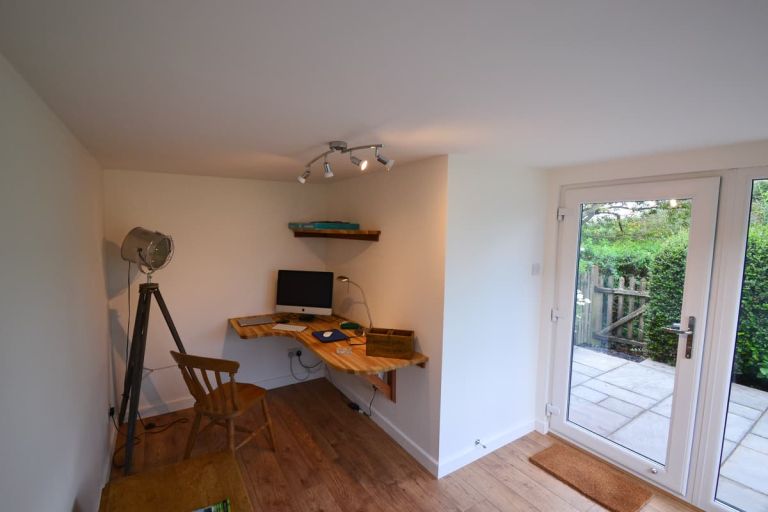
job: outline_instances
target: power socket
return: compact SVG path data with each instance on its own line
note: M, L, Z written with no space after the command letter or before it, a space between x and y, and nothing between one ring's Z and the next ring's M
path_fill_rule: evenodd
M302 353L301 349L289 349L288 352L288 357L291 358L295 357L299 357L303 354Z
M110 418L114 417L115 415L115 408L114 406L110 406L109 409L108 414Z

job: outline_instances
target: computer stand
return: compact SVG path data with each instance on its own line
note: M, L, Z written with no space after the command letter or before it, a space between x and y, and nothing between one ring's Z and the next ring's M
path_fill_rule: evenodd
M176 328L161 294L157 283L148 282L140 285L139 290L139 296L129 357L124 380L124 386L118 418L121 427L125 419L126 408L128 407L128 422L125 447L125 455L123 471L126 476L130 473L134 444L134 436L144 367L144 363L151 298L154 296L180 353L186 353Z

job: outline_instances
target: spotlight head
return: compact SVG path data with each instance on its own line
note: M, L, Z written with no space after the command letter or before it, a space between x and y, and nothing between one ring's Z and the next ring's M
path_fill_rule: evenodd
M298 182L302 184L305 184L311 173L311 170L307 167L304 172L297 178Z
M149 274L166 266L170 261L173 255L174 249L173 239L169 236L157 231L153 231L140 227L134 227L126 236L121 247L121 257L125 260L136 264L140 271L144 273Z
M347 276L343 275L340 275L336 277L337 280L341 282L349 282L349 278Z
M350 158L351 161L355 166L359 167L361 171L365 171L367 167L368 163L368 161L366 160L362 160L356 157L351 155Z
M392 159L388 159L382 155L381 155L378 147L377 146L375 153L377 161L381 164L384 165L386 170L389 171L394 165L395 161Z
M324 170L324 174L323 174L325 178L332 178L334 175L332 171L331 165L326 160L323 165Z

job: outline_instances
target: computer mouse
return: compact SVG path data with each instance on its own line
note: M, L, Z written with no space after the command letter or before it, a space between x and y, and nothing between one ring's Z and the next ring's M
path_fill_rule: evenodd
M333 333L333 331L327 331L323 333L323 337L326 338L330 338Z

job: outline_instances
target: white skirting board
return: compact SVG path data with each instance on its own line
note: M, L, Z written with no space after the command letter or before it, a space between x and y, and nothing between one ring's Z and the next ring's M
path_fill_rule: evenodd
M535 423L533 420L527 421L494 436L485 442L487 448L473 446L452 456L440 457L439 462L405 434L387 418L377 412L372 416L373 421L377 424L424 467L437 478L441 478L519 438L534 430ZM340 382L336 379L333 383L344 395L358 403L367 403L368 399L362 396Z
M144 419L154 416L192 407L194 404L194 400L190 394L176 399L158 404L154 404L141 406L139 412ZM251 383L266 389L272 389L325 377L325 373L321 371L310 374L306 380L297 380L290 374L279 377L252 382Z
M373 415L371 419L380 427L402 447L418 462L431 473L436 476L438 471L438 461L405 434L388 419L376 411ZM367 404L370 399L362 396L340 382L338 378L331 383L346 396L351 399L360 404Z
M450 456L440 457L439 467L437 477L441 478L469 464L518 439L534 430L535 422L533 420L523 422L513 427L488 438L483 438L483 442L487 448L473 445L460 452Z

